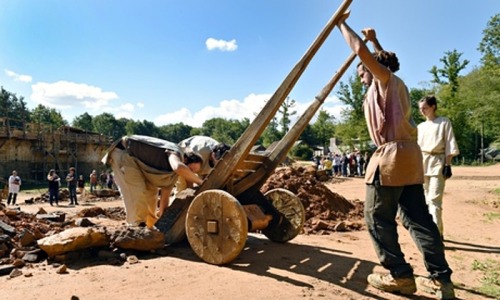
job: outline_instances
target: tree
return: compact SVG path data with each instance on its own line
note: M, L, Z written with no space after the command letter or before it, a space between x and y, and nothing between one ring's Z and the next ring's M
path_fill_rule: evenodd
M201 130L201 135L209 136L220 142L223 142L229 144L234 144L239 138L243 133L248 126L250 122L246 117L242 121L236 120L228 120L221 118L213 118L203 122Z
M159 136L162 140L163 139L177 143L193 135L198 135L196 134L191 134L193 127L186 125L182 123L177 123L175 124L170 124L162 126L159 129Z
M34 123L40 124L44 124L49 126L53 129L59 128L59 127L68 125L67 121L66 121L58 111L53 108L48 108L41 104L40 104L31 112L31 118Z
M72 124L73 127L76 127L89 132L93 132L94 130L93 123L92 125L93 117L86 112L79 116L76 116L73 121Z
M330 138L334 137L335 132L334 117L329 114L325 109L321 109L317 119L312 126L313 131L321 145L327 148L330 142Z
M134 135L132 134L150 136L155 137L159 137L160 133L159 128L152 122L146 120L140 121L128 120L126 121L125 130L127 135Z
M26 122L30 121L30 112L26 105L26 103L23 96L18 98L16 94L10 92L1 87L0 92L0 117L5 117L19 121L26 121Z
M320 142L316 136L314 131L311 125L309 124L307 124L300 136L298 140L302 141L302 144L311 145L309 146L321 144L320 143Z
M125 127L126 129L126 124L128 120L124 118L117 120L112 114L108 113L103 113L94 117L92 122L94 127L97 132L107 136L111 136L114 140L120 138L126 134Z
M360 147L361 149L367 149L370 139L364 117L363 108L364 96L366 92L366 89L357 75L349 77L347 85L340 81L339 93L337 93L339 100L347 106L341 111L342 120L336 127L336 136L345 145L349 146L349 148Z
M497 14L491 18L487 25L487 28L483 32L483 37L479 45L478 49L483 55L481 59L484 66L488 68L493 67L500 65L500 14Z
M440 59L444 66L440 68L433 66L429 72L434 76L432 82L442 85L449 85L451 90L451 98L455 98L456 94L458 90L458 83L459 73L468 65L469 61L465 59L466 60L461 61L460 59L463 53L459 53L454 49L453 51L449 51L445 52L445 56Z
M486 148L486 145L494 141L500 141L500 76L492 75L499 70L499 65L495 68L492 64L474 70L462 79L459 91L460 98L462 99L464 111L464 118L472 132L465 140L458 140L461 152L469 159L475 158L480 149ZM462 128L458 128L459 124L453 124L455 130L462 131Z
M280 105L278 112L281 116L281 117L278 121L281 127L281 136L283 136L288 132L290 123L291 123L290 117L296 114L298 112L292 109L296 106L296 101L287 97L284 102Z
M274 117L270 122L264 131L262 135L262 143L264 147L268 147L270 145L274 142L280 140L283 136L283 135L278 129L278 123L276 117Z

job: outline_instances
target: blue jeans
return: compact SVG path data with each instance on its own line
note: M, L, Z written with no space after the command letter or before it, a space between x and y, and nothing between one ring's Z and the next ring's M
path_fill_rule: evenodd
M70 204L77 204L77 195L76 186L69 186L68 188L69 192Z
M368 184L366 189L365 214L365 220L378 257L383 267L389 270L393 278L404 278L413 276L413 269L405 260L398 239L396 216L399 208L400 217L404 227L409 230L410 234L423 256L425 265L431 277L444 282L450 282L452 271L449 267L444 255L444 246L437 227L429 213L425 200L422 184L397 187L381 186L377 175L372 185Z

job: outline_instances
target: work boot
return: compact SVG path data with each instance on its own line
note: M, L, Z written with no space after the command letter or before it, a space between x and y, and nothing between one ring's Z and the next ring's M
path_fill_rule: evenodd
M416 284L419 291L425 292L434 295L439 299L455 299L454 287L452 282L445 282L434 279L423 277L416 277Z
M374 273L368 276L367 279L368 283L374 287L383 291L394 293L398 293L406 295L412 295L416 290L415 281L413 277L403 278L394 278L389 274L386 275Z

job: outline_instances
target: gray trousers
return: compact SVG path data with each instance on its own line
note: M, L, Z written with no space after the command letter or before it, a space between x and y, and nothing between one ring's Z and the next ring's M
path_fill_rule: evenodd
M400 217L404 227L408 229L413 239L423 256L425 265L431 277L446 282L450 281L452 271L449 267L444 255L444 246L437 227L428 211L422 185L413 185L398 187L381 186L377 176L373 183L366 186L365 220L378 257L383 267L389 270L393 278L403 278L413 276L413 268L406 262L398 240L396 216L399 208Z

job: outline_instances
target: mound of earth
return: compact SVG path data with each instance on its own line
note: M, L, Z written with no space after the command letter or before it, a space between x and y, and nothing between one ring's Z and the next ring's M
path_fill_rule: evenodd
M310 234L328 234L329 231L342 231L359 230L363 228L363 203L359 201L350 201L338 194L333 192L317 179L315 173L302 167L294 168L287 167L276 169L273 175L271 175L261 189L263 193L276 188L283 188L292 192L298 196L304 206L305 212L305 217L304 232Z

